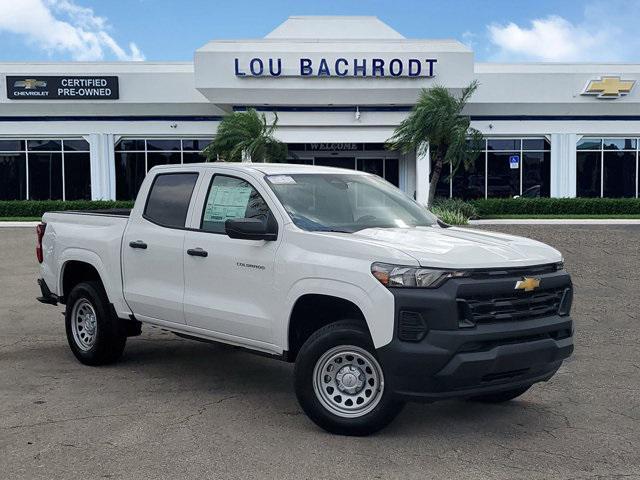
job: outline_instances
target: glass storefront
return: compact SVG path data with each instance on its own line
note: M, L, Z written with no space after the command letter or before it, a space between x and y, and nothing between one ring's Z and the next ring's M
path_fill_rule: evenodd
M23 200L27 199L38 200L91 200L91 178L89 144L83 139L56 139L0 139L0 200Z
M181 138L135 139L121 139L115 146L116 199L121 200L134 200L148 170L157 165L199 163L207 160L200 152L211 142L211 138L191 138L185 139Z
M396 186L400 186L400 155L396 152L385 150L384 144L378 143L310 143L306 144L288 144L289 157L286 162L293 163L335 167L363 171L375 174L385 179Z
M487 138L484 142L484 148L476 159L466 168L461 164L454 173L451 165L445 165L436 190L436 197L451 197L465 199L504 197L508 198L517 196L530 197L550 197L550 142L545 138Z
M584 137L577 144L577 156L576 193L578 197L607 197L614 198L638 196L638 148L639 142L637 138L608 138Z

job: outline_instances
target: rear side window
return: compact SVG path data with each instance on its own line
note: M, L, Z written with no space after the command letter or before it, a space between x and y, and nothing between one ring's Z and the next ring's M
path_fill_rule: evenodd
M198 177L198 173L173 173L171 174L161 174L156 177L150 190L143 216L150 221L166 227L181 228L185 227L187 213L191 197Z

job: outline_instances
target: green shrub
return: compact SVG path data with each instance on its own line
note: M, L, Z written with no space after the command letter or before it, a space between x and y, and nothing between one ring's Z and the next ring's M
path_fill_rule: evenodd
M479 217L489 217L493 215L587 215L612 215L616 214L621 215L640 214L640 199L632 198L520 198L514 199L510 198L498 199L500 198L490 199L473 200L468 202L475 206Z
M437 216L441 220L445 223L452 225L464 225L468 224L469 217L465 216L460 210L453 209L449 209L437 206L433 206L430 211Z
M436 198L433 204L432 209L437 208L443 210L454 211L458 212L468 219L475 218L479 215L474 204L465 201L461 199L453 198Z
M132 208L134 201L95 201L79 200L75 201L47 200L38 201L34 200L17 200L15 201L0 201L0 217L40 217L46 212L50 211L73 210L89 210L102 209L125 208Z

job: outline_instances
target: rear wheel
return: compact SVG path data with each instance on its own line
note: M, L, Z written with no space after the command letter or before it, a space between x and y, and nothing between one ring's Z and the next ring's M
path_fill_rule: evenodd
M101 284L92 281L81 283L75 286L68 296L66 304L65 321L66 332L69 345L73 353L80 362L89 365L101 365L114 362L122 355L126 342L126 330L119 319L110 311L108 299Z
M509 401L514 399L520 396L526 392L532 385L529 385L515 389L489 394L472 397L468 400L486 403L501 403Z
M328 325L315 332L304 344L299 352L295 368L295 387L298 400L305 413L319 426L330 432L345 435L367 435L382 429L392 421L402 408L403 404L393 399L390 391L385 389L384 372L375 355L375 350L367 332L359 323L347 320Z

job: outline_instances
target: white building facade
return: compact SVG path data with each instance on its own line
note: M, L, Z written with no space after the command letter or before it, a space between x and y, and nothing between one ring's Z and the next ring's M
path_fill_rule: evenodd
M475 63L472 50L455 40L409 40L374 17L291 17L263 39L210 42L196 51L193 63L0 63L0 200L25 199L133 199L148 169L157 164L203 162L200 152L211 139L225 113L253 108L279 118L276 136L288 144L290 161L365 170L382 176L423 202L428 197L430 157L385 150L384 143L411 109L422 89L441 84L455 93L476 79L481 85L464 111L486 138L483 152L470 168L442 177L436 195L465 198L522 197L638 197L640 131L640 64L503 64Z

